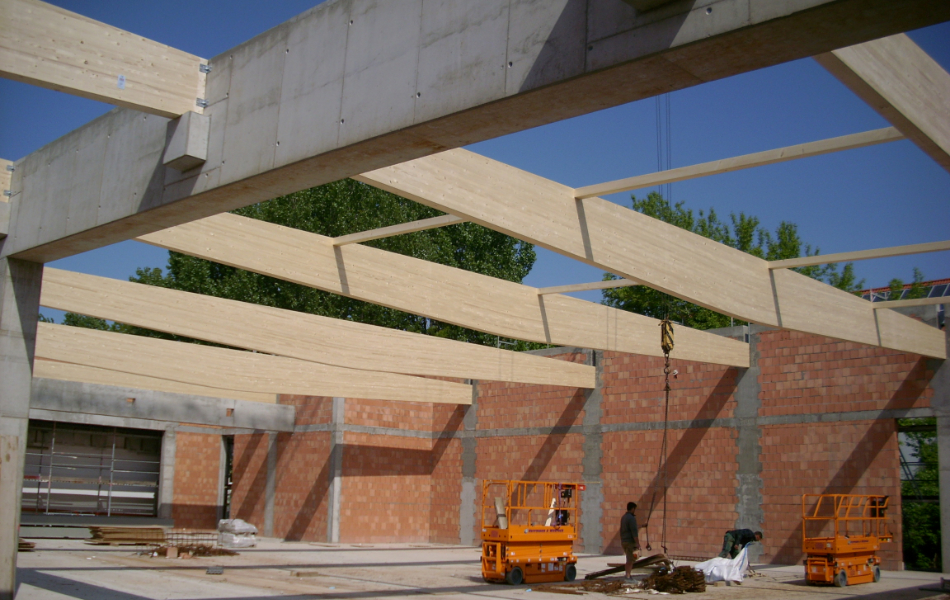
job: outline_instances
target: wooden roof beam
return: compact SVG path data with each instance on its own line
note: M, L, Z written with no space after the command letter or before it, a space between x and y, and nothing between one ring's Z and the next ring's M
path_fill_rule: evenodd
M22 82L168 118L174 118L190 111L203 112L196 100L205 98L205 74L201 69L204 59L38 0L0 0L0 76Z
M358 243L409 233L444 227L449 225L466 222L465 220L454 215L444 215L440 216L366 231L333 238L332 245L337 246Z
M595 367L431 336L180 291L59 270L47 267L44 271L40 304L47 307L87 315L233 347L342 367L395 373L590 388L595 386Z
M788 259L769 262L769 269L775 269L796 268L800 267L880 258L950 250L950 241L941 241L876 249Z
M464 150L453 150L360 175L356 179L440 210L462 216L472 221L697 304L746 321L821 335L945 359L946 347L943 332L892 311L874 311L869 302L788 269L770 269L767 261L599 198L575 199L574 189Z
M621 279L617 280L610 280L588 283L540 288L538 290L538 295L557 294L585 291L609 289L639 285L639 283L628 279Z
M899 308L920 306L946 304L950 304L950 297L932 297L912 299L903 300L883 301L875 302L871 303L875 310L890 308Z
M246 270L500 336L552 344L661 356L656 319L562 295L539 296L536 288L361 245L333 246L330 238L231 214L222 214L140 237L139 241ZM679 328L675 358L743 367L749 366L748 344L690 328Z
M945 169L950 171L950 88L950 75L935 61L905 34L897 34L815 56L815 60L825 68Z
M44 359L209 387L239 390L261 394L287 394L366 398L385 400L457 404L471 404L472 386L442 380L336 367L300 360L264 354L46 323L40 323L37 330L36 357Z
M903 135L893 127L880 129L776 149L653 173L574 189L575 198L582 199L666 184L707 176L722 174L749 168L768 165L840 151L864 147L904 139Z

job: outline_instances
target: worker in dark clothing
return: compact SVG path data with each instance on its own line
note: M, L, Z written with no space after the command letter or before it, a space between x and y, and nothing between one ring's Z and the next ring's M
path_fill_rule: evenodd
M761 531L754 531L747 529L738 529L726 532L724 539L722 551L718 556L721 558L735 558L744 546L754 541L761 541L763 535Z
M637 504L633 502L628 502L627 507L627 511L622 517L620 525L620 538L622 547L626 556L625 571L625 575L628 579L631 574L632 564L637 560L640 547L638 537L638 525L635 513Z

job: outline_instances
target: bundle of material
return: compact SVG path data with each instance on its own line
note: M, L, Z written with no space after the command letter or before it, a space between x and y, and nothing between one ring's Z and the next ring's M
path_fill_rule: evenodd
M228 519L219 521L217 530L218 532L218 544L223 547L230 548L243 548L256 546L256 540L257 528L254 526L240 519Z
M672 570L662 569L650 575L642 584L642 588L646 590L652 589L661 592L666 592L674 594L680 594L690 592L704 592L706 588L705 577L703 573L689 566L680 566Z
M18 552L28 552L33 551L35 547L35 543L27 541L21 538L20 538L18 542Z
M230 556L235 556L239 554L234 551L222 548L218 548L205 545L187 545L185 546L165 546L144 552L142 554L154 557L182 557L186 555L191 557Z
M90 526L91 539L87 540L87 543L96 544L106 544L113 545L120 544L143 545L160 545L165 543L165 530L160 527L112 527Z

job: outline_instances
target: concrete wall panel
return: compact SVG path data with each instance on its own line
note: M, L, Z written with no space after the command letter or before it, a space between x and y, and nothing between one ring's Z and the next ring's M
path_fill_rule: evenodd
M109 137L106 151L100 159L102 172L102 192L98 202L98 221L100 225L117 220L132 207L137 211L143 211L162 204L162 187L165 169L162 160L165 144L168 119L125 109L116 109L101 118L108 130L104 133Z

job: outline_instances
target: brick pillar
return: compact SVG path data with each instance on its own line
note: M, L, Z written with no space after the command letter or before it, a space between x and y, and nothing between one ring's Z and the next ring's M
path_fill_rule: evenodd
M32 380L32 367L34 356L43 265L9 258L2 258L0 262L0 600L12 600L16 589L16 567L22 484Z

